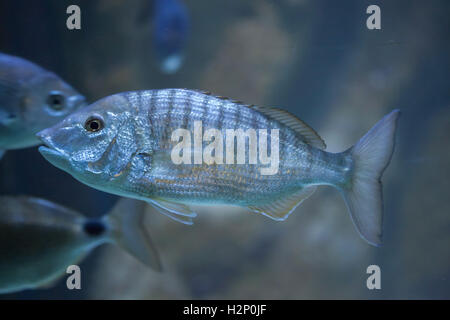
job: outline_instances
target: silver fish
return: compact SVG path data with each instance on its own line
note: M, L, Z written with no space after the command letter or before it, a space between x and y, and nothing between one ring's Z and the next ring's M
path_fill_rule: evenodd
M144 214L143 203L139 201L124 198L119 201L110 214L98 219L89 219L77 212L43 199L23 196L14 197L10 196L0 196L0 293L8 293L47 286L57 280L65 273L68 266L78 263L91 251L96 247L104 243L115 243L145 264L159 271L161 267L157 253L152 244L147 231L141 222Z
M102 99L70 115L58 124L39 133L40 138L46 146L41 146L39 150L44 157L54 165L91 187L118 195L144 200L152 204L165 214L179 221L190 224L196 215L191 208L191 204L226 204L245 207L276 220L285 220L298 205L312 194L318 185L330 185L337 188L343 195L355 225L362 237L372 245L381 244L382 226L382 193L380 179L392 156L396 127L399 111L395 110L383 118L355 145L342 153L331 153L324 151L325 144L315 131L302 121L285 111L274 108L251 106L225 98L198 91L182 89L166 89L120 93ZM261 163L252 164L248 161L243 164L223 163L175 164L171 154L178 141L173 141L172 134L181 127L193 133L197 122L203 124L202 135L208 127L219 129L225 142L227 129L250 129L265 128L275 133L277 129L280 137L267 143L273 147L278 144L279 164L275 175L261 175L261 169L268 166ZM232 139L233 158L239 152Z
M85 98L55 74L42 68L31 62L21 58L0 53L0 156L7 150L25 148L39 144L39 140L34 135L39 131L55 124L84 103Z

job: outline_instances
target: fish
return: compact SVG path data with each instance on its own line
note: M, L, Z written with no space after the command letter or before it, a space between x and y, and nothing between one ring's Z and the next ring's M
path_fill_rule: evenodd
M76 211L44 199L30 196L0 196L0 294L16 292L28 289L33 289L49 287L61 278L66 272L67 267L79 263L95 248L106 243L112 243L117 245L146 265L158 272L162 269L158 253L153 245L146 226L142 223L145 212L145 203L127 198L120 199L110 213L100 218L88 218Z
M30 61L18 57L0 53L0 159L6 150L26 148L38 145L39 141L34 134L56 123L85 103L85 97L79 93L54 73L46 70Z
M283 221L322 184L334 187L342 194L357 230L362 238L372 245L379 246L382 241L382 222L383 210L381 177L389 163L394 150L396 129L400 111L395 109L380 120L353 146L343 152L335 153L327 152L325 143L311 127L295 116L281 109L251 105L202 91L183 89L163 89L119 93L108 96L70 115L59 123L38 133L43 145L38 148L44 158L57 167L67 172L84 184L105 192L146 201L171 218L186 224L192 224L196 214L192 207L196 205L229 205L242 207L277 221ZM231 158L236 157L247 144L239 146L234 137L227 140L227 131L232 129L245 130L267 128L265 138L258 140L271 147L271 156L276 154L276 146L279 154L278 165L271 174L263 174L263 170L268 169L267 162L250 163L250 151L244 155L246 161L240 164L228 160L223 163L219 161L190 163L174 161L173 152L183 139L173 139L174 133L181 128L191 132L195 131L200 123L202 129L194 135L205 134L211 129L219 130L213 140L230 142L230 148L226 147ZM213 143L211 136L209 141L202 140L203 155L207 157ZM188 156L192 148L183 150L191 161L195 154ZM217 155L223 155L224 151L216 146ZM192 149L199 151L199 144Z
M153 9L153 31L152 33L153 45L158 59L161 72L168 74L173 74L179 70L183 63L184 57L184 52L188 41L190 25L188 11L184 3L180 0L154 0Z

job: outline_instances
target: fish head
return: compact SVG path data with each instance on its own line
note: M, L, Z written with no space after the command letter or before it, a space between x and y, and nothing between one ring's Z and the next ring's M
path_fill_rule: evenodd
M80 181L94 187L100 188L122 173L129 165L132 158L136 153L137 148L135 140L135 116L136 109L130 106L128 101L120 93L100 100L73 113L57 124L38 133L37 137L46 145L39 148L40 153L51 163L57 167L69 173Z
M36 145L40 142L35 135L38 131L51 126L60 121L69 114L85 104L85 98L56 75L50 72L44 71L32 73L28 78L21 80L20 90L16 93L17 97L17 102L12 105L6 120L3 118L0 136L3 138L1 143L4 148L11 149L24 148Z
M26 90L21 102L21 112L23 120L27 127L34 130L34 134L39 131L52 125L62 120L69 114L86 105L85 97L78 92L55 74L51 72L42 72L31 78L26 85Z

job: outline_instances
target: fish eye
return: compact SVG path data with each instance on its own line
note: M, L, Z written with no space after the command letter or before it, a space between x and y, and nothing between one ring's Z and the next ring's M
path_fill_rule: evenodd
M92 132L96 132L102 130L104 126L104 122L103 121L100 117L96 116L95 117L91 117L86 120L84 127L87 131Z
M65 106L65 98L63 94L57 91L51 91L47 98L47 103L52 109L57 110L62 110Z
M99 221L91 220L89 220L84 223L83 228L84 232L90 236L98 236L104 233L106 228L105 229L105 225Z

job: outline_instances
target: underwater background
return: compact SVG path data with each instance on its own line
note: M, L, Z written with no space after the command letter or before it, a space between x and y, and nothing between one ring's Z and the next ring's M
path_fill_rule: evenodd
M0 0L0 51L25 58L56 73L87 97L90 102L120 91L165 88L188 88L205 90L252 104L280 107L293 113L313 127L326 142L328 151L339 152L351 146L382 116L395 108L402 110L394 155L383 177L384 195L384 244L379 249L366 244L355 231L341 195L332 188L322 187L283 223L237 209L201 211L193 226L179 224L149 208L150 230L166 271L157 274L114 246L103 246L94 250L81 264L82 290L67 290L64 276L54 287L0 296L12 299L296 299L446 299L450 298L450 101L449 79L450 69L450 1L384 1L250 0L184 0L189 16L189 32L183 64L175 74L161 73L153 42L152 0L42 1ZM47 162L34 148L6 152L0 163L0 194L39 196L67 206L92 217L103 216L114 204L118 197L89 188ZM68 30L66 8L73 3L81 7L81 30ZM381 7L381 30L368 30L366 9L371 3ZM381 267L381 290L368 290L366 269L371 263Z

